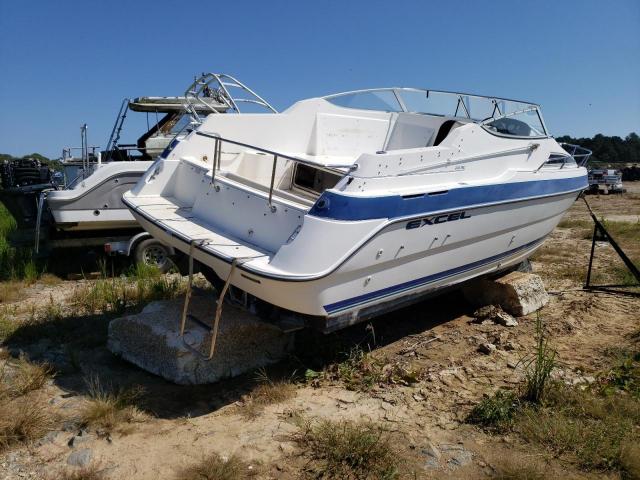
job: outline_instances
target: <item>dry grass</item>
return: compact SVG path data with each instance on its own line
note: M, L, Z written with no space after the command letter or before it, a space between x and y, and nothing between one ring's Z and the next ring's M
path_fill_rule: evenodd
M14 302L20 300L24 298L24 293L25 283L22 281L16 281L12 280L10 281L0 282L0 303L5 303Z
M296 388L290 379L278 380L273 380L269 378L264 370L259 370L257 377L258 385L247 395L244 397L243 405L240 412L243 416L252 419L258 417L265 407L269 405L283 402L291 398L295 395Z
M543 480L548 478L552 478L546 466L536 461L508 456L510 457L502 457L496 462L492 462L494 471L490 478L496 480Z
M198 463L185 467L178 472L175 478L177 480L243 480L255 475L257 473L247 464L238 457L234 455L226 459L214 453L204 458Z
M2 342L16 331L19 325L14 318L15 316L11 309L4 307L0 307L0 342Z
M401 459L388 433L381 427L370 423L322 420L318 422L307 422L302 425L300 432L293 437L296 442L303 452L311 461L310 467L314 474L314 478L338 479L382 480L398 478Z
M30 442L41 437L51 429L57 419L48 409L48 404L38 391L42 388L51 376L50 368L45 365L32 364L21 358L18 362L2 361L0 365L0 452L16 444Z
M80 423L85 426L94 428L101 433L109 433L115 431L122 434L127 434L130 430L131 424L144 422L149 418L148 414L140 410L135 404L142 394L142 389L108 389L103 386L97 377L93 376L87 379L89 398L80 411Z
M105 476L104 469L98 465L91 465L86 467L78 468L65 469L57 472L53 475L46 478L49 480L105 480Z
M635 479L640 479L640 443L634 443L626 442L622 447L620 457L621 468L624 473L624 478Z
M5 360L0 362L0 400L5 399L11 399L23 396L31 392L41 389L52 376L52 370L49 365L32 363L22 357L16 361Z
M149 267L139 266L128 276L105 278L83 285L75 290L71 297L70 302L74 307L76 314L115 313L122 313L129 308L137 308L151 301L176 298L184 293L186 285L181 276L171 275L163 275L156 269Z
M41 364L31 363L23 357L18 360L12 382L13 396L21 396L33 391L41 389L53 375L53 369L47 364Z
M574 219L566 218L558 223L558 228L593 228L593 221L590 219Z
M28 443L38 439L45 435L55 425L56 419L47 409L47 402L38 395L30 395L7 400L0 402L0 452L14 445L21 443Z
M39 283L44 284L42 285L53 286L58 285L63 282L60 278L53 274L48 273L44 273L40 276L39 281Z

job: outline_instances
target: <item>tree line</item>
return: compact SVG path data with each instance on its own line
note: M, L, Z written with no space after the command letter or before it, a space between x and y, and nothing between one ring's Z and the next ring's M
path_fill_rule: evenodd
M616 136L606 136L601 134L597 134L591 138L574 138L570 136L563 136L555 138L559 142L564 142L579 145L593 151L589 164L604 163L604 164L627 163L640 163L640 137L637 133L633 132L623 138Z

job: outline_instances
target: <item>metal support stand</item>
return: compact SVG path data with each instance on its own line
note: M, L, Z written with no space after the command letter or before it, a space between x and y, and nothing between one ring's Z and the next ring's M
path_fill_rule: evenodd
M594 222L594 228L588 269L586 281L584 288L594 290L606 290L613 287L627 287L636 285L591 285L591 276L593 265L593 261L595 253L595 247L597 239L608 242L622 260L627 268L633 274L640 287L640 272L632 261L628 257L595 215L587 201L583 195L583 199L589 211L591 217ZM633 292L617 291L615 292L632 295L637 295Z

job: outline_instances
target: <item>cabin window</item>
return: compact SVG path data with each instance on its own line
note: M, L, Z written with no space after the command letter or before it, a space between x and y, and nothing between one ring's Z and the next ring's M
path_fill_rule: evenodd
M393 91L389 90L381 90L377 91L365 91L343 94L333 97L327 97L326 100L338 106L357 109L372 110L391 112L400 112L402 109Z
M504 135L523 137L536 137L545 136L545 130L541 122L536 110L532 110L506 117L499 118L486 124L486 127L491 131Z
M340 175L303 164L296 164L293 182L294 186L303 190L310 191L320 194L325 190L334 187L340 179Z

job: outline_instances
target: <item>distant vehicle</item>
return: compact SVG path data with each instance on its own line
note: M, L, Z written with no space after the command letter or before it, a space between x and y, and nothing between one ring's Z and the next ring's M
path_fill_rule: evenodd
M598 194L621 193L625 192L622 182L622 174L619 170L611 169L591 169L588 173L588 180L589 186L588 193Z

